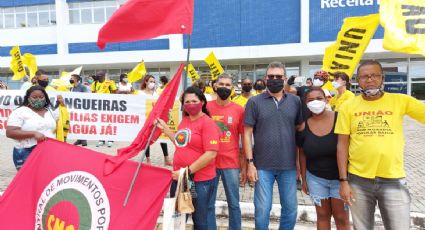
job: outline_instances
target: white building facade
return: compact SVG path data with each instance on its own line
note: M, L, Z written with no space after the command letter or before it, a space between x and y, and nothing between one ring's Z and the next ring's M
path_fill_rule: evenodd
M263 77L268 63L275 60L283 62L287 66L288 74L309 77L321 67L324 49L333 43L345 17L371 14L379 12L379 0L295 0L291 1L275 0L254 1L250 0L195 0L195 12L190 59L195 68L202 73L208 71L208 67L203 60L212 50L220 61L224 69L235 76L235 82L245 78L257 79ZM110 78L117 80L119 74L128 72L143 59L150 73L157 77L161 75L172 76L179 64L186 61L187 49L187 36L179 35L162 36L158 38L144 41L108 44L105 50L100 50L96 45L98 31L114 12L126 0L104 1L64 0L0 0L0 80L7 82L11 88L18 88L21 82L11 81L12 73L9 69L11 58L9 52L12 46L19 45L22 53L31 53L36 56L39 68L48 71L52 78L57 77L61 71L68 71L83 65L83 77L102 69L107 70ZM386 73L386 90L409 94L425 101L425 57L389 52L382 48L383 29L379 28L364 55L364 59L376 59L382 62ZM144 28L130 28L135 30Z

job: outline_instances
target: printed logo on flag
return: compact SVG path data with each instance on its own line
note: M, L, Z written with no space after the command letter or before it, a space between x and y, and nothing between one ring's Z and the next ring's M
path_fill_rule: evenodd
M190 129L182 129L184 130L179 130L175 135L175 144L179 147L184 147L190 142L191 134L191 133Z
M35 230L59 229L70 230L78 229L82 230L97 229L108 229L110 220L110 207L108 198L105 190L99 180L93 175L89 173L81 171L73 171L56 176L44 189L38 201L36 209L36 217Z

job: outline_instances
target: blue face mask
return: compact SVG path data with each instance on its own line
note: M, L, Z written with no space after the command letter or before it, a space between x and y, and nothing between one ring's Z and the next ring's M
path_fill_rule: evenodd
M88 79L87 82L91 84L92 83L95 81L92 79Z

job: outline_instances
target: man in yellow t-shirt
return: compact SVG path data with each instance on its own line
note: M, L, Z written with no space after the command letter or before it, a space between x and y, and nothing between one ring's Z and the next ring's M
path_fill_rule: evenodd
M91 90L93 93L108 94L114 93L118 90L114 81L105 79L105 71L98 71L94 77L93 75L95 81L91 84ZM99 140L99 141L96 146L96 147L100 147L106 144L104 140ZM107 145L109 148L113 146L113 141L107 141Z
M250 97L254 96L252 93L253 85L252 81L249 79L246 79L242 80L242 87L241 94L233 98L232 101L241 106L244 107Z
M340 182L340 194L342 199L350 205L355 229L373 229L375 208L378 202L385 229L409 229L410 219L410 196L406 185L403 161L404 140L403 133L403 116L407 115L420 122L425 123L425 104L407 95L383 92L384 75L381 64L376 61L365 61L358 66L357 73L357 78L362 94L343 104L340 109L335 129L335 133L339 134L337 151Z
M91 84L91 91L94 93L106 94L115 93L117 89L116 85L114 81L105 79L105 72L103 71L98 71L95 76L97 76L96 77L95 81Z

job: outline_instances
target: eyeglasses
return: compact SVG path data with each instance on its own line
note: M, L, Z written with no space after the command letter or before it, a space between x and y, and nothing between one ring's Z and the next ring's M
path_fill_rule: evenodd
M282 80L284 76L285 75L267 75L267 79L269 80L276 79Z
M241 85L246 86L252 86L252 83L244 83Z
M369 74L367 75L359 75L358 78L360 81L368 81L366 80L370 79L374 81L382 78L383 76L383 74Z

